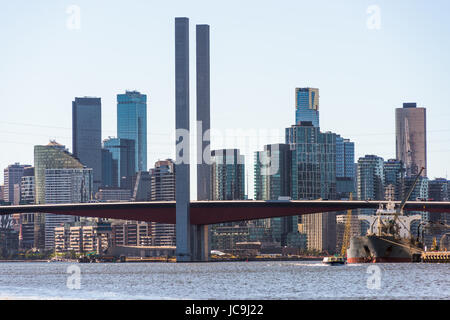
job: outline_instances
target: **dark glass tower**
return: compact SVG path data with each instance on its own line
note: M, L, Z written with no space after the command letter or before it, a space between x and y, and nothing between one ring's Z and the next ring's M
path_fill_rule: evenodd
M102 171L101 150L101 98L81 97L83 98L76 98L72 103L72 141L73 155L85 166L93 169L94 183L94 192L97 191L101 184Z

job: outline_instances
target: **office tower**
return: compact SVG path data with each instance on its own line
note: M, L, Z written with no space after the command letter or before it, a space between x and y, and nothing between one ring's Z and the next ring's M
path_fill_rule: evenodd
M135 141L131 139L114 138L110 138L103 141L103 149L108 151L112 154L110 156L104 151L105 159L110 159L111 156L112 161L110 164L112 169L111 178L112 180L111 187L118 187L131 190L131 181L136 172L136 165L135 158L136 154L135 149ZM105 170L105 176L109 175ZM104 162L107 163L108 160Z
M291 197L295 200L309 200L321 198L321 177L319 149L319 141L320 129L316 127L310 122L299 122L301 123L286 129L286 143L290 145L293 151L292 158L292 168Z
M4 185L0 185L0 202L1 204L4 200L4 189L5 189Z
M310 121L314 127L319 127L319 89L313 88L295 88L296 113L296 124L306 121Z
M113 174L114 170L113 169L113 159L112 154L108 149L102 148L101 152L102 156L102 187L110 187L114 186ZM117 166L116 169L117 171Z
M176 194L175 182L176 178L176 168L175 163L170 159L161 161L157 161L154 168L150 170L151 180L151 201L171 201L175 200ZM157 246L176 246L176 228L174 224L157 223L153 222L152 225L155 244Z
M36 204L44 204L46 197L46 169L83 169L84 167L82 163L70 153L67 150L64 145L59 144L55 141L50 141L49 145L39 145L34 147L35 180L35 196ZM35 247L43 249L45 246L45 223L47 214L40 213L35 215Z
M390 159L384 163L384 181L385 195L392 194L393 198L392 200L401 201L403 198L403 186L405 175L405 170L403 162L399 160L394 159Z
M211 169L209 164L210 158L210 144L209 140L210 120L210 50L209 25L196 25L196 74L197 84L196 88L197 96L197 146L197 200L211 200L210 189L211 177L210 179Z
M292 152L292 166L291 197L295 200L332 199L336 199L336 134L329 132L321 133L319 127L314 126L311 121L302 121L286 129L286 142L290 145ZM336 213L318 213L305 215L300 217L302 230L307 236L307 246L308 250L334 252L336 248L336 235L335 231Z
M180 151L177 147L176 162L176 233L177 237L176 242L176 248L177 261L191 261L195 259L195 251L191 246L191 234L190 213L189 209L190 205L190 170L189 159L190 155L189 130L189 18L180 17L175 19L175 113L176 131L180 134L184 131L184 136L176 138L176 145L180 144L182 147Z
M117 130L119 139L129 139L134 141L135 147L135 172L130 173L133 175L139 171L148 171L147 164L147 96L137 91L126 91L126 94L117 94Z
M384 200L384 159L375 155L367 155L358 159L357 175L358 179L358 185L357 192L358 200Z
M255 152L255 187L255 200L270 200L289 199L291 192L291 169L292 153L289 144L273 144L264 146L264 151ZM266 224L270 229L272 236L272 241L280 243L282 247L288 246L293 247L292 243L288 241L290 233L298 236L298 216L292 216L292 217L272 218L268 220Z
M136 178L132 194L132 201L149 201L151 200L152 192L152 178L149 171L142 171L137 173Z
M396 108L396 158L404 163L406 168L406 176L412 176L417 175L422 167L426 168L421 175L426 178L427 174L427 154L426 131L426 108L417 108L416 103L404 103L402 108Z
M212 200L245 200L245 167L244 156L240 154L239 149L222 149L220 150L213 150L211 154L212 165L211 166L211 190Z
M85 97L80 98L76 97L72 104L72 141L73 155L85 166L93 169L94 181L94 192L96 192L101 185L102 171L102 158L101 149L102 140L101 136L102 132L101 119L101 98Z
M93 170L90 168L61 168L57 169L45 169L45 203L50 204L75 203L85 203L92 200L93 188ZM68 215L46 214L45 219L45 249L54 249L55 240L54 229L62 224L78 221L79 217Z
M336 137L336 191L338 199L349 198L350 193L355 193L355 172L354 168L355 158L354 144L355 143L338 135Z
M21 165L18 163L10 165L4 169L4 188L3 197L4 201L13 204L18 205L20 201L20 190L21 189L17 190L19 194L15 191L15 185L20 185L23 174L25 168L30 167L29 165ZM19 201L16 200L19 198Z
M34 244L34 227L35 213L25 213L20 215L19 247L22 249L31 249ZM24 169L23 175L21 181L21 204L35 204L35 186L34 167L28 167Z

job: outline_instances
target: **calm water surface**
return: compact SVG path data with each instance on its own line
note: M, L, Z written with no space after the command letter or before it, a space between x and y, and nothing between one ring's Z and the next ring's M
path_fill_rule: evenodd
M68 289L67 280L72 275L67 272L70 263L0 263L0 299L450 299L450 264L376 264L380 271L379 283L375 278L376 274L371 273L369 267L375 265L355 264L340 266L327 266L317 262L232 262L228 263L194 263L190 264L156 263L75 264L81 270L80 289Z

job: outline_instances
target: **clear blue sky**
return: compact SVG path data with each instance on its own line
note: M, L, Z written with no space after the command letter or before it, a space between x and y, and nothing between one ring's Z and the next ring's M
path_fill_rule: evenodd
M427 109L429 178L445 177L450 165L450 73L449 48L450 36L450 1L397 0L393 1L249 1L159 1L137 0L120 1L104 0L47 0L33 1L2 1L0 20L1 57L0 62L0 169L14 162L33 164L33 145L46 144L51 137L71 149L71 102L75 96L97 96L102 98L103 137L116 136L116 95L128 89L136 89L148 95L148 163L151 167L156 160L174 156L172 132L174 127L174 17L189 16L191 29L191 119L195 119L195 24L211 24L211 97L212 127L223 132L227 129L256 130L260 129L279 130L280 134L295 121L294 87L316 87L320 89L320 118L322 131L334 131L356 142L356 158L368 154L376 154L386 159L395 157L395 136L394 109L406 102L416 102ZM80 7L80 29L71 30L66 26L69 15L66 11L71 4ZM372 4L380 9L380 29L368 29L367 20L372 16L366 12ZM267 143L284 142L273 133L268 137L258 139L257 150ZM211 143L213 147L243 147L241 140L225 145L218 140ZM250 182L252 178L253 149L246 153ZM253 197L253 182L248 193Z

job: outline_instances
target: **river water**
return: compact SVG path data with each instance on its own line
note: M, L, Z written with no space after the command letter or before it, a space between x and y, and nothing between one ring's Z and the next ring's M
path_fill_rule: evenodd
M450 264L352 264L340 266L326 266L319 262L235 262L201 263L96 263L92 264L50 263L14 263L0 263L0 299L198 299L383 299L450 299Z

